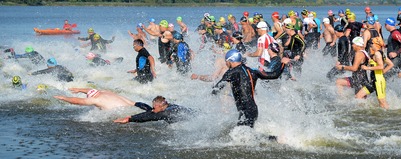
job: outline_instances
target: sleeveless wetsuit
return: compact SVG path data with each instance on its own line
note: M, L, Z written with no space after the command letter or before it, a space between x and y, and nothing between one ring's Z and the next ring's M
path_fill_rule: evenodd
M370 74L371 82L363 88L367 94L370 94L376 91L377 97L379 99L384 99L386 96L386 91L385 93L386 87L386 81L383 74L383 70L373 70L375 71L371 71ZM372 67L377 66L377 64L374 60L370 58L369 61L369 65ZM386 60L383 54L382 57L383 61L385 61Z

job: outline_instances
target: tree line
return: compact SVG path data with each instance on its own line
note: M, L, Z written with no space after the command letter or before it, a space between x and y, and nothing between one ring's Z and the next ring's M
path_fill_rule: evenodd
M161 5L188 4L198 4L198 5L214 3L221 3L229 5L280 5L284 4L291 5L304 5L308 6L312 4L315 5L359 5L361 4L360 0L0 0L0 4L5 5L9 4L37 6L48 5L56 5L61 3L68 4L72 5L77 4L85 5L85 3L89 4L94 3L102 3L107 5L109 3L124 5L124 4L131 5L139 4L152 5ZM398 0L371 0L366 2L362 5L390 5L394 4L397 5Z

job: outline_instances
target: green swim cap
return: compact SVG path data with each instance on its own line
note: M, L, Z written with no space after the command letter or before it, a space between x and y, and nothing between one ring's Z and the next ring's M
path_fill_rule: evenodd
M181 16L177 17L176 21L177 20L178 21L182 21L182 17Z
M215 17L213 16L209 16L210 20L213 22L215 22Z
M166 20L161 20L159 24L161 26L165 28L168 28L168 21Z
M96 34L92 37L95 39L100 39L100 35L98 34Z
M248 18L248 19L251 24L254 23L254 22L252 17Z
M20 76L13 76L12 81L12 82L14 86L18 86L22 84Z
M89 28L88 31L88 33L93 33L94 31L94 29L93 28Z
M25 48L25 52L30 53L28 52L33 52L34 50L32 46L29 46Z

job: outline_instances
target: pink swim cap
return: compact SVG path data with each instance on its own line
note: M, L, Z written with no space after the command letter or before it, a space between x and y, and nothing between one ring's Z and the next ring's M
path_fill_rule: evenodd
M91 60L97 56L93 53L91 52L90 52L86 55L86 59Z
M99 91L95 89L92 89L88 91L87 94L87 98L93 97L99 93Z

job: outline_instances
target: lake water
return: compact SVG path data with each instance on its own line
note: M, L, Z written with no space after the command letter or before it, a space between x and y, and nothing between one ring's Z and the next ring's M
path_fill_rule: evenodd
M269 83L263 85L258 81L255 98L259 108L259 117L254 129L236 127L237 112L232 97L223 95L211 96L211 88L214 83L208 83L190 80L189 76L182 76L156 61L157 78L150 84L143 85L130 80L134 77L125 71L134 69L136 53L132 49L132 39L127 35L127 30L135 31L136 24L140 22L147 24L148 18L155 18L157 22L164 19L175 23L176 16L181 16L192 32L195 29L204 13L209 12L216 17L225 16L231 13L239 19L243 11L258 12L269 18L274 10L284 14L291 10L301 12L303 8L296 7L112 7L1 7L0 26L3 30L0 36L1 45L15 48L17 53L22 53L27 45L31 45L46 58L55 57L59 64L66 66L75 75L75 81L68 83L59 82L50 76L28 76L29 72L45 68L47 66L34 66L27 60L14 61L2 59L0 82L0 118L0 158L237 158L401 158L400 97L401 91L399 78L387 81L387 99L390 105L390 110L378 109L375 95L371 95L365 100L355 100L352 90L346 90L347 97L339 97L336 93L335 83L326 79L325 74L334 66L334 61L329 57L323 57L320 51L309 52L304 64L302 77L296 81L279 81L282 86L271 88ZM162 122L134 123L122 125L112 123L113 119L141 112L138 108L123 108L107 111L101 111L93 107L83 107L71 105L52 99L53 94L74 96L66 90L70 87L88 87L88 81L92 81L97 88L112 90L135 101L149 103L157 95L164 95L170 102L200 110L200 115L191 120L170 124ZM124 56L124 62L98 68L89 67L84 57L89 48L78 48L81 44L76 38L87 36L86 31L90 26L106 40L116 35L116 39L109 47L109 52L102 56L106 59ZM77 24L81 34L69 36L36 36L32 28L61 28L65 19ZM193 72L206 74L213 71L213 55L208 52L197 52L193 65ZM382 24L388 16L396 17L398 6L372 6L372 11L378 15ZM21 91L10 88L12 75L21 75L23 83L28 83L28 90ZM306 7L306 9L316 11L319 18L325 17L328 9L335 11L347 8L343 6ZM364 19L364 6L348 7L356 13L358 22ZM192 33L187 41L193 50L198 50L197 34ZM35 86L43 82L50 87L46 95L37 93ZM158 57L157 46L152 44L147 48L154 57ZM278 135L279 143L268 141L267 135ZM255 59L248 59L250 66L255 67ZM384 36L388 37L388 32L384 30ZM8 54L0 53L2 58ZM81 98L85 95L74 95Z

